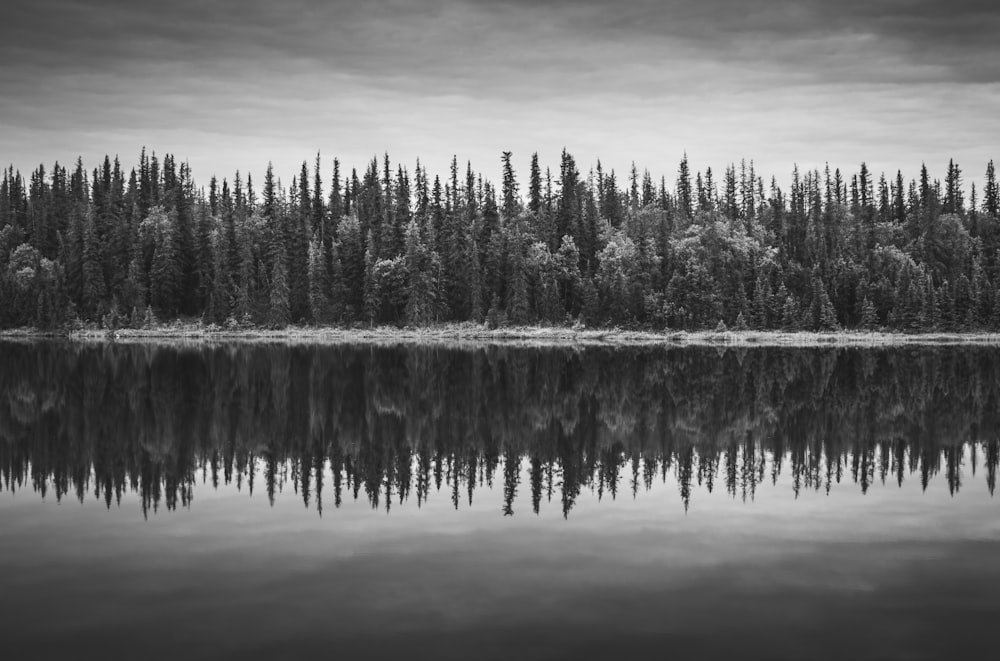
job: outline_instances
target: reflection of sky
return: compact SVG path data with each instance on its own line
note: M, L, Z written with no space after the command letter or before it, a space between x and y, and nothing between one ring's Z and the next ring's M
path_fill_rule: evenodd
M52 649L111 636L166 656L212 643L233 651L321 646L337 639L342 654L404 652L405 657L469 658L471 643L524 658L576 647L583 654L657 644L696 645L704 653L750 652L762 656L796 658L806 644L812 653L837 659L861 646L873 656L933 654L948 636L952 655L976 643L972 634L997 612L992 598L1000 584L1000 521L981 472L973 478L967 463L962 490L952 498L941 475L922 493L917 479L874 486L866 496L850 481L834 486L831 493L804 491L795 499L787 473L775 487L762 485L753 504L696 486L686 515L673 479L633 496L626 488L614 501L584 492L566 521L557 502L545 503L535 517L525 472L511 518L501 516L502 486L478 489L470 506L465 496L455 512L447 489L434 493L422 509L412 499L386 513L348 499L334 510L329 479L323 518L287 486L272 509L264 496L198 483L190 510L160 511L144 521L133 495L108 511L96 499L43 500L29 489L1 495L0 584L6 600L0 634L15 643L43 639Z

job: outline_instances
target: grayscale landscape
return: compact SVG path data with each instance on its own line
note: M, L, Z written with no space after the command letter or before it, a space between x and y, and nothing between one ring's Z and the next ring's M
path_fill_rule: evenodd
M592 658L889 659L988 658L1000 584L1000 499L1000 193L993 158L1000 144L1000 9L984 1L665 0L442 0L163 2L37 0L5 8L0 31L0 637L10 658L275 659L588 659Z

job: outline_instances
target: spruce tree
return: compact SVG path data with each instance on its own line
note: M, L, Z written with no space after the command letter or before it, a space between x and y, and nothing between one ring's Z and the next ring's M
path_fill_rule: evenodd
M226 272L224 253L220 245L216 251L217 255L214 260L213 277L211 292L205 315L205 321L211 324L222 325L230 315L232 304L230 282Z
M871 301L866 296L861 303L861 311L859 327L866 330L873 330L877 327L878 323L877 315L875 307Z
M512 154L509 150L502 153L503 177L502 200L501 210L506 218L513 218L519 210L518 195L518 186L511 161Z
M837 318L832 304L822 279L818 274L814 274L812 281L812 299L809 312L811 325L810 330L819 331L832 331L838 328Z
M560 170L560 194L558 202L558 206L556 227L558 239L567 235L571 235L580 225L581 206L579 196L579 175L574 158L564 149L562 153L562 158ZM579 246L582 237L573 236Z
M333 311L330 297L331 289L328 272L325 263L323 247L318 234L310 241L309 250L309 298L311 319L322 326L333 322Z
M292 205L292 209L287 220L286 242L289 296L291 320L295 322L310 322L309 289L309 249L311 216L312 216L307 163L303 161L298 182L298 190Z
M313 184L311 204L311 234L318 236L322 243L330 230L327 224L327 211L322 192L321 161L319 152L317 152L313 176Z
M771 292L770 283L763 273L757 276L754 289L751 322L754 328L759 329L765 329L770 328L769 300L771 296Z
M167 212L162 207L156 206L144 222L151 234L153 246L153 254L150 270L150 297L152 305L167 317L176 315L181 301L181 292L183 272L179 252L176 211Z
M959 213L963 211L964 203L961 187L961 171L958 165L951 159L948 166L945 183L945 189L942 212L947 213Z
M345 212L341 186L340 164L338 159L334 157L329 206L329 215L332 220L335 228Z
M676 190L676 197L678 201L679 210L685 222L690 222L693 216L692 187L691 177L688 162L687 154L685 153L681 161L678 171Z
M100 261L100 247L94 223L92 214L88 212L83 223L81 275L82 279L81 302L81 312L85 318L96 320L106 303L106 286L102 267Z
M270 280L268 321L271 328L280 329L287 327L291 321L290 296L286 259L283 249L279 251L275 258Z
M901 224L906 221L906 209L904 185L901 171L897 171L896 182L893 192L893 218L894 222Z
M529 195L529 211L537 215L540 212L542 204L542 193L541 174L539 166L538 154L536 152L532 154L530 174Z
M276 179L273 170L273 165L269 163L265 174L261 212L264 222L265 244L265 265L269 275L273 270L273 266L279 254L285 253L285 239L282 224L280 203Z
M376 289L375 268L377 250L375 246L374 232L370 229L367 234L364 256L363 314L369 325L374 325L380 306L379 293Z
M437 286L434 280L436 270L432 253L424 243L416 220L411 220L407 227L406 240L406 252L407 300L405 312L406 323L415 326L427 325L434 320L436 307L434 296Z
M528 297L527 265L526 260L526 238L524 234L524 219L518 218L513 222L508 230L506 270L506 292L505 311L508 321L515 325L524 325L530 321L530 313Z
M332 247L330 262L331 266L329 275L330 287L330 298L331 314L335 322L341 322L349 318L349 292L344 274L343 265L340 255L339 244L335 242Z
M790 331L799 330L801 322L801 310L798 301L793 295L789 294L784 301L782 309L781 324L783 330Z
M931 197L931 188L929 178L929 174L925 163L921 165L919 191L920 208L925 210L929 208Z
M364 296L364 286L366 274L366 254L364 240L357 217L352 214L344 219L339 229L338 250L343 272L343 286L345 293L345 318L352 321L363 318Z
M987 167L985 178L985 183L983 193L983 210L993 218L997 218L1000 213L1000 189L997 182L993 160L990 160Z

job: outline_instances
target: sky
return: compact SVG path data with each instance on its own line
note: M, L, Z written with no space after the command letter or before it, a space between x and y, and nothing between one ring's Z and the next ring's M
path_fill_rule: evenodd
M239 171L260 176L270 160L286 182L320 151L326 171L336 155L345 167L362 169L378 153L412 168L418 156L432 174L445 174L453 154L493 179L499 177L501 152L509 150L524 182L533 151L557 173L562 148L569 150L584 173L599 160L623 179L632 163L672 182L685 152L696 170L754 159L758 172L787 184L792 169L831 166L853 173L864 160L873 171L916 176L922 161L941 179L951 157L961 165L966 182L982 179L987 161L1000 155L1000 5L992 0L617 0L370 0L360 1L183 0L24 0L4 6L0 29L0 163L28 172L40 163L73 163L79 155L92 168L104 154L119 155L126 168L135 164L142 147L189 162L198 184Z

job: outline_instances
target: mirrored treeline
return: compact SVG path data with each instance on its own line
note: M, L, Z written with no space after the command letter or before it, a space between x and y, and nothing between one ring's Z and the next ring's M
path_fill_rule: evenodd
M683 508L697 502L697 491L723 489L745 501L789 475L792 498L804 489L827 490L848 482L865 492L876 485L918 480L924 489L940 474L953 494L981 470L992 496L1000 453L1000 355L991 347L849 348L568 348L383 346L193 345L33 342L1 342L0 355L0 486L5 491L32 489L42 496L103 499L109 507L127 493L137 493L144 513L191 505L197 489L229 483L251 492L294 494L319 512L346 499L363 500L380 509L447 497L456 508L472 502L477 489L502 489L502 514L514 514L517 494L531 493L532 511L555 506L568 516L580 494L636 497L656 483L673 481Z

